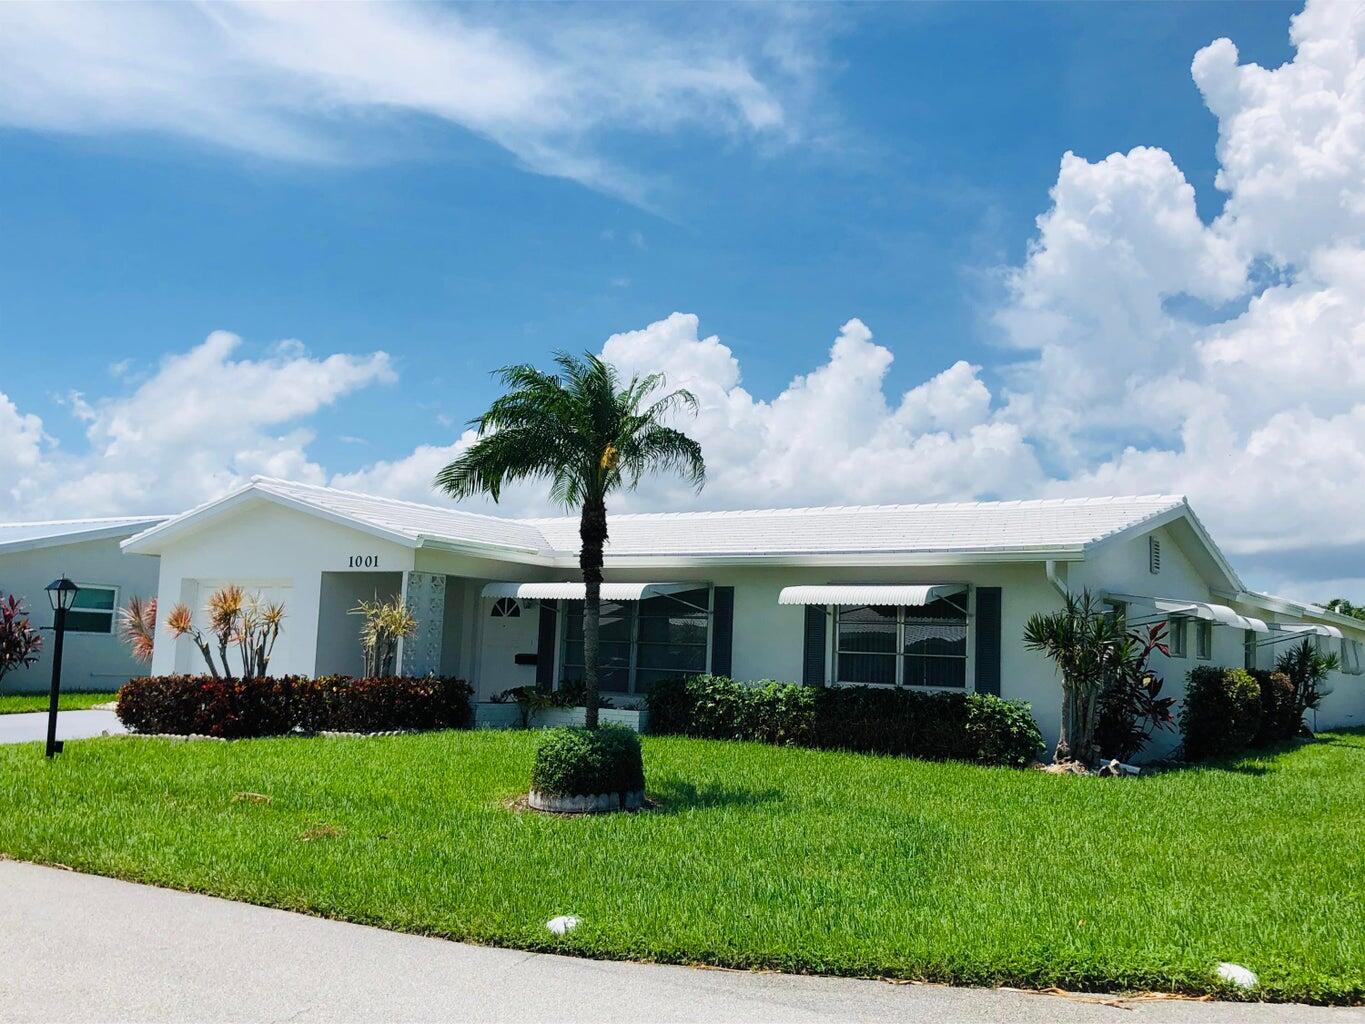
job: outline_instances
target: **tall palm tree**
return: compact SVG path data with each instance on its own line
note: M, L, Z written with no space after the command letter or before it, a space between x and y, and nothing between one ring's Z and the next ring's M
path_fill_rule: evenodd
M658 394L667 385L662 373L633 377L623 386L618 370L589 353L580 358L561 352L554 357L559 373L547 373L529 365L506 366L494 374L507 391L473 422L480 438L436 476L435 485L456 499L485 494L498 502L504 484L523 479L548 479L553 500L580 511L580 566L585 586L584 624L584 679L587 728L597 727L599 695L598 650L603 553L608 536L606 498L613 490L634 488L647 471L676 470L700 490L706 471L699 443L662 422L680 408L697 412L697 399L684 389Z

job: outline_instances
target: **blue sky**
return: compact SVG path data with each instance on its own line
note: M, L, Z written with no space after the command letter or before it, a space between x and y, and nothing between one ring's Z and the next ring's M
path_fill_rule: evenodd
M222 330L241 336L231 358L262 363L387 353L387 366L328 390L295 416L263 420L235 451L205 447L194 486L163 487L146 476L61 490L38 470L8 489L14 514L84 493L97 512L192 499L251 469L256 440L328 480L384 486L373 465L399 463L420 445L449 446L492 394L487 371L510 360L544 362L553 348L590 349L684 311L729 351L753 400L767 403L827 361L840 327L856 317L895 360L874 373L892 419L904 394L964 360L954 393L975 411L964 419L915 421L903 457L918 460L929 438L1014 429L999 458L1025 468L919 487L915 477L857 500L1021 496L1102 489L1187 490L1219 469L1187 464L1197 401L1156 415L1071 422L1037 410L1069 387L1048 376L1048 345L1015 314L1103 322L1045 283L1034 249L1056 250L1034 223L1052 210L1063 152L1094 165L1142 146L1160 150L1194 190L1194 232L1220 232L1239 250L1217 281L1132 294L1129 282L1174 256L1145 235L1144 214L1104 229L1132 234L1136 264L1094 285L1171 315L1155 328L1175 352L1212 352L1204 327L1234 324L1269 282L1299 283L1307 255L1355 241L1355 230L1306 240L1304 251L1222 218L1228 191L1215 188L1220 121L1190 75L1194 54L1224 36L1238 49L1224 77L1295 60L1289 25L1298 4L1121 4L760 7L491 7L376 11L373 24L324 24L300 15L273 21L227 6L191 13L85 11L42 19L10 13L0 84L21 98L0 102L1 344L7 353L0 392L39 431L30 462L88 475L130 429L175 435L176 416L137 394L164 364ZM771 498L719 487L715 504L784 504L849 498L833 479L828 488L775 484ZM223 63L222 82L145 56L143 42L160 38ZM1207 515L1246 553L1265 546L1264 532L1214 505ZM1078 391L1067 407L1128 403L1160 364L1114 381L1124 399ZM327 45L350 32L377 69L359 77ZM411 57L389 35L430 19L431 52ZM1066 351L1081 365L1109 343L1144 349L1138 340L1089 336ZM135 87L99 77L100 63L142 62ZM1141 191L1128 164L1096 188ZM531 100L518 94L528 69L546 76ZM1365 576L1358 558L1326 576L1347 581ZM233 384L224 383L219 417L234 417ZM183 457L167 455L163 474L184 479ZM446 60L474 67L467 77L440 73ZM1266 581L1299 585L1288 570L1265 570ZM1148 459L1141 470L1124 461L1128 445ZM1237 448L1255 428L1230 422ZM251 59L229 63L225 39Z

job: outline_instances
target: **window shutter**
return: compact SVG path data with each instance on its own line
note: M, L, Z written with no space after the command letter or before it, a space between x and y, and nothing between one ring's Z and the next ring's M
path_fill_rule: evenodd
M538 688L547 691L552 690L554 685L555 644L557 633L557 604L552 601L541 601L538 634L536 670L536 683Z
M713 592L713 606L710 671L712 675L728 677L732 674L732 656L734 587L714 587Z
M1002 590L997 587L977 587L975 594L975 690L979 693L1001 695L1001 642Z
M823 606L807 605L805 609L803 676L803 684L810 686L824 686L826 681L826 634L827 624L826 610Z

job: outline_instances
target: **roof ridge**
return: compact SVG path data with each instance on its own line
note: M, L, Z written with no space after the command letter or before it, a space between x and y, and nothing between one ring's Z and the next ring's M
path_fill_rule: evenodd
M251 477L251 484L276 484L291 488L301 488L360 498L442 513L448 513L502 523L521 524L528 520L505 516L500 516L449 506L439 506L376 494L323 485L292 481L260 475Z
M797 506L748 509L727 509L662 512L642 512L609 514L610 520L709 518L744 516L763 516L881 511L971 511L993 508L1029 508L1072 507L1130 502L1159 503L1166 507L1156 512L1188 503L1184 495L1154 493L1142 495L1130 495L973 501ZM538 516L513 520L529 524L559 522L575 518L571 516Z

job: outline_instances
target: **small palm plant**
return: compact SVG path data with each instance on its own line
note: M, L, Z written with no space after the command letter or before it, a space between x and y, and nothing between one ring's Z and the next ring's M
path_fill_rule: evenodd
M608 539L606 497L616 490L634 488L648 471L675 470L700 489L706 474L699 443L663 422L678 410L698 410L697 399L682 388L659 395L667 383L662 373L633 377L624 385L616 369L590 353L579 358L561 352L554 357L559 373L547 373L528 365L507 366L495 373L506 390L474 424L480 438L436 476L435 485L456 499L486 494L497 502L506 483L519 480L548 479L553 500L580 511L580 566L585 586L584 625L585 725L597 728L599 703L598 642L604 547Z
M1340 659L1334 654L1322 654L1312 640L1306 638L1281 654L1276 661L1276 669L1288 677L1293 688L1294 707L1300 729L1307 711L1316 710L1329 691L1325 686L1328 675L1340 667Z
M153 657L157 615L157 601L155 597L145 600L134 594L130 599L127 607L120 610L118 627L120 638L129 646L134 659L142 663L150 663Z
M200 652L213 678L233 679L229 648L236 646L244 678L262 678L268 674L270 659L282 629L285 613L284 604L263 602L258 595L247 597L240 586L228 585L213 592L205 607L208 635L197 626L190 608L183 602L173 606L165 624L173 636L189 638ZM216 645L218 660L213 656Z
M1138 652L1133 638L1129 636L1119 618L1109 613L1086 589L1079 595L1067 594L1063 610L1031 616L1025 625L1024 640L1027 649L1044 653L1053 660L1062 676L1062 713L1061 732L1054 756L1056 763L1077 760L1088 764L1094 760L1095 748L1094 738L1101 696L1111 682L1131 674Z
M399 640L413 635L418 627L415 618L400 596L387 600L360 601L350 614L362 616L364 620L360 634L364 663L364 673L367 678L383 677L394 674Z

